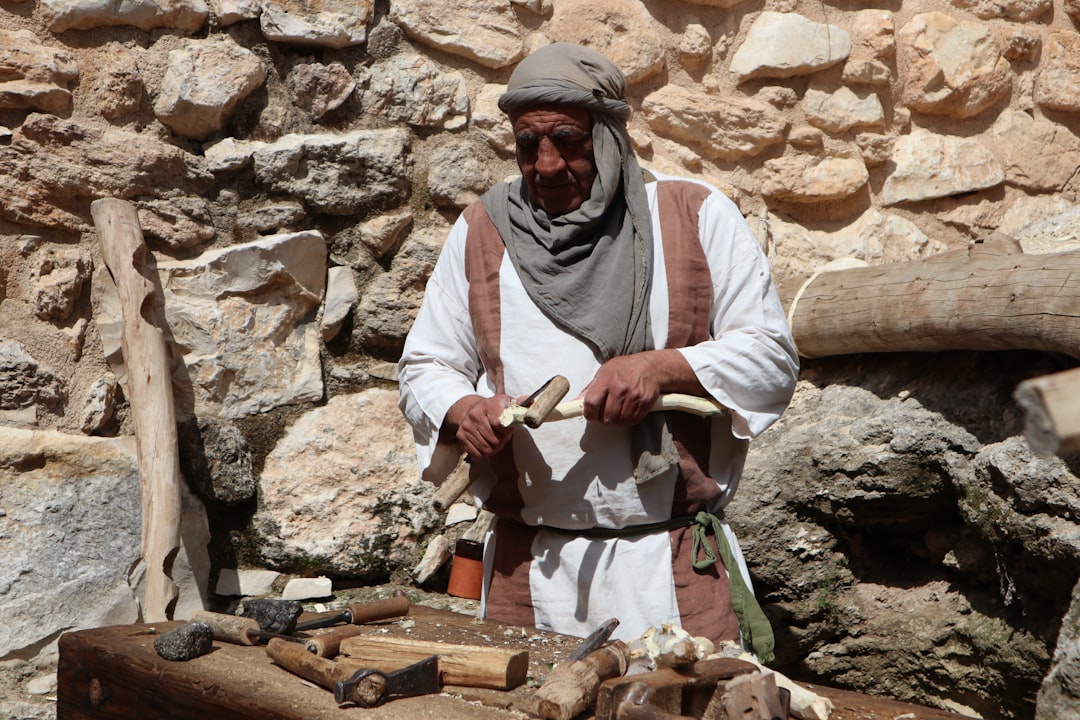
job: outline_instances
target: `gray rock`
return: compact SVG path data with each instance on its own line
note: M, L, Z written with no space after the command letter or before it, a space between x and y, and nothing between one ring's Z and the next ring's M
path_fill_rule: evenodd
M302 604L294 600L268 599L251 599L245 601L240 616L257 620L261 631L280 634L289 634L294 631L297 621L303 610Z
M169 661L188 661L211 652L214 635L212 627L206 623L198 622L189 622L163 633L154 640L154 647L159 656Z
M206 417L186 419L178 424L178 440L181 470L185 478L200 498L207 502L228 506L234 506L254 501L257 490L257 483L254 476L250 450L243 435L232 422Z

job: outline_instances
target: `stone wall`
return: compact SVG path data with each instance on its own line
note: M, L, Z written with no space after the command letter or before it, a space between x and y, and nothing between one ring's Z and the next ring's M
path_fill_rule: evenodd
M182 468L193 493L185 498L184 592L177 617L210 601L218 571L246 564L368 582L405 578L441 524L416 476L407 430L395 407L393 366L449 224L493 182L514 172L510 129L494 105L511 69L530 49L553 40L579 41L607 53L630 77L633 140L645 166L713 181L737 202L768 252L785 299L814 268L839 257L894 263L956 248L997 229L1017 237L1027 253L1076 248L1080 200L1080 4L1074 0L898 0L877 6L815 0L416 0L93 2L4 0L0 15L0 536L21 542L0 563L0 660L48 659L62 630L138 618L137 482L124 380L118 304L89 212L94 198L120 197L136 205L160 288L175 362ZM790 418L756 445L732 520L746 537L753 571L786 645L787 669L835 684L1005 718L1031 717L1078 571L1080 502L1069 489L1075 466L1028 456L1010 383L1064 365L1059 357L953 357L944 371L897 359L809 363ZM1063 647L1045 693L1045 717L1070 717L1069 671L1080 653ZM50 608L32 633L25 613ZM921 524L927 513L943 522L936 534Z

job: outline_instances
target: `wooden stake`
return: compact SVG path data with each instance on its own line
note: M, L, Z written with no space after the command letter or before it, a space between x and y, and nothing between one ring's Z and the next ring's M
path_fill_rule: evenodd
M141 554L146 566L146 588L143 606L143 620L151 623L170 619L178 590L172 578L172 564L180 548L181 484L169 349L161 329L155 323L161 322L158 310L161 304L147 264L148 253L134 205L122 200L108 197L92 202L91 211L102 245L105 262L118 290L123 316L122 351L126 368L126 393L131 407L140 473L142 520Z
M1046 456L1056 455L1063 456L1080 453L1080 367L1067 371L1031 379L1019 384L1013 396L1026 413L1024 434L1035 453Z
M1061 352L1080 359L1080 282L1080 250L1040 255L1022 254L1002 235L962 250L943 253L915 261L824 272L808 281L788 313L799 354L810 358L853 353L874 352L1024 349Z

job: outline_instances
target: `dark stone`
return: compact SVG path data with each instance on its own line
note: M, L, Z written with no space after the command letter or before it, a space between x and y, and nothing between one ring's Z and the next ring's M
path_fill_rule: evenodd
M261 631L280 634L291 634L294 630L298 619L303 610L301 604L294 601L262 599L245 600L241 616L257 620Z
M195 493L208 504L218 504L231 507L254 501L258 486L252 468L251 452L243 435L235 425L223 420L200 418L181 422L177 425L181 470Z
M205 623L199 622L190 622L163 633L154 642L155 649L162 658L173 661L187 661L209 653L212 648L213 634L213 629Z

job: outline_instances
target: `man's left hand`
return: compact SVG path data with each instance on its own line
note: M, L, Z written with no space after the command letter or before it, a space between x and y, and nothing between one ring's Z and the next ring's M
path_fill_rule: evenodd
M662 392L686 392L704 395L704 389L682 354L673 349L644 352L612 358L604 363L582 393L584 416L587 421L621 425L632 425L641 422L650 411Z

